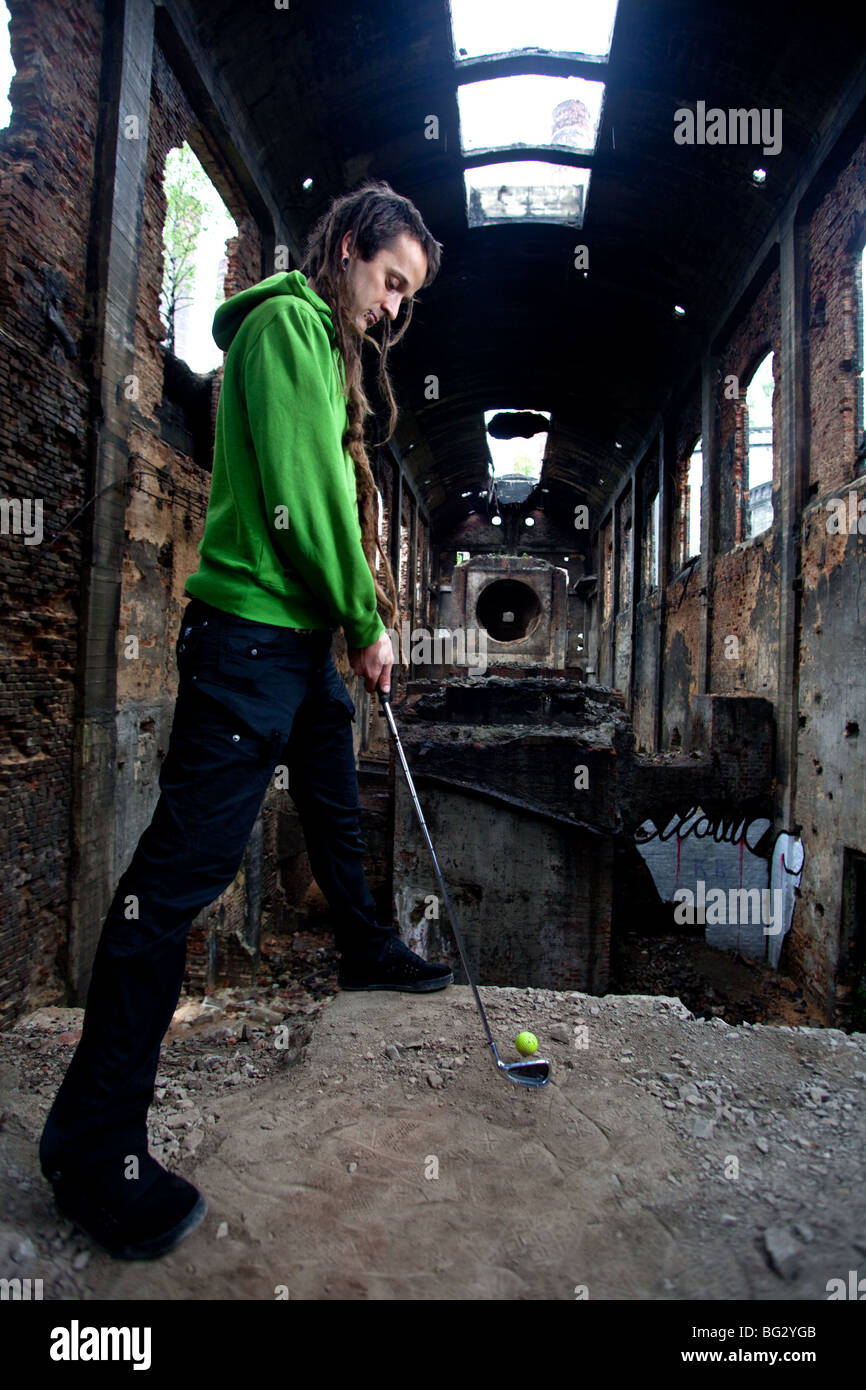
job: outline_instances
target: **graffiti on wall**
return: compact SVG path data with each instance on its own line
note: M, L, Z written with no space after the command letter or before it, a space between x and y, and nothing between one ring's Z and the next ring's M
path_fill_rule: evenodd
M651 818L644 821L634 833L636 846L649 870L661 899L675 905L674 920L679 924L704 924L707 943L723 949L737 949L754 958L767 959L774 968L778 966L783 939L790 927L805 856L802 841L786 832L778 833L769 856L757 850L772 824L767 818L709 816L698 806L676 815L661 830Z

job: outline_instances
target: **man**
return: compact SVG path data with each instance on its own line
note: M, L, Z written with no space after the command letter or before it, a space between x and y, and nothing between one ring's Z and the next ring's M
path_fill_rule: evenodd
M215 313L214 337L227 354L216 423L213 476L198 571L191 577L177 647L179 689L169 746L160 775L161 797L112 901L94 961L82 1037L46 1122L39 1157L60 1209L119 1258L151 1258L173 1248L206 1215L206 1201L193 1185L163 1169L147 1151L147 1123L161 1044L182 988L188 930L197 913L232 883L276 764L286 762L314 876L331 907L343 988L423 991L444 988L453 978L447 965L426 963L379 922L365 877L351 723L355 708L334 666L332 630L344 627L351 666L370 692L389 689L393 652L378 608L398 627L395 583L377 536L376 491L362 436L367 405L361 381L361 343L371 341L379 352L379 381L395 423L396 411L387 372L387 350L405 331L414 294L437 274L440 250L414 206L381 183L336 200L311 235L304 271L278 274L234 296ZM390 329L405 304L405 322L397 334ZM368 334L381 323L379 342Z

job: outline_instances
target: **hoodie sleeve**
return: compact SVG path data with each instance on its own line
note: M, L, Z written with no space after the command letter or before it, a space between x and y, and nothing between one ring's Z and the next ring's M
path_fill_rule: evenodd
M304 305L289 301L284 309L272 316L247 350L242 372L250 431L260 469L265 508L272 542L341 626L351 649L372 645L386 631L377 610L374 582L362 546L355 487L350 488L342 441L346 410L334 392L335 365L328 335L319 317Z

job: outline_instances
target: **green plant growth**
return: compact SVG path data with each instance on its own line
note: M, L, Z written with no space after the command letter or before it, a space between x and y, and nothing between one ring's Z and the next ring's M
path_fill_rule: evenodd
M511 465L510 471L514 475L518 475L528 477L535 479L538 474L538 463L532 459L526 456L517 456Z
M169 152L166 161L163 187L166 200L166 215L163 234L164 267L161 306L161 313L167 325L166 344L171 352L175 354L177 314L180 310L191 306L194 296L198 247L201 233L227 217L226 212L208 176L187 143ZM214 308L219 301L219 294L214 294Z

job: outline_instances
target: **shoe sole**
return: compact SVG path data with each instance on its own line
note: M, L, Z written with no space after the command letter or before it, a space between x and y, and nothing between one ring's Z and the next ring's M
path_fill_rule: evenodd
M344 983L338 979L338 985L341 990L358 992L379 991L383 990L390 991L419 993L436 991L446 987L453 982L453 973L449 976L431 980L418 982L414 984L389 984L385 983L359 984Z
M156 1258L167 1253L173 1249L202 1222L208 1210L207 1203L203 1195L199 1194L198 1200L186 1218L164 1235L148 1242L142 1242L110 1250L112 1257L116 1259L135 1260L144 1260Z
M185 1218L167 1231L152 1239L121 1245L114 1245L101 1238L87 1226L75 1212L55 1196L55 1202L60 1212L76 1225L83 1232L116 1259L131 1260L146 1260L156 1258L167 1253L175 1247L202 1222L208 1210L208 1204L200 1192L195 1204Z

